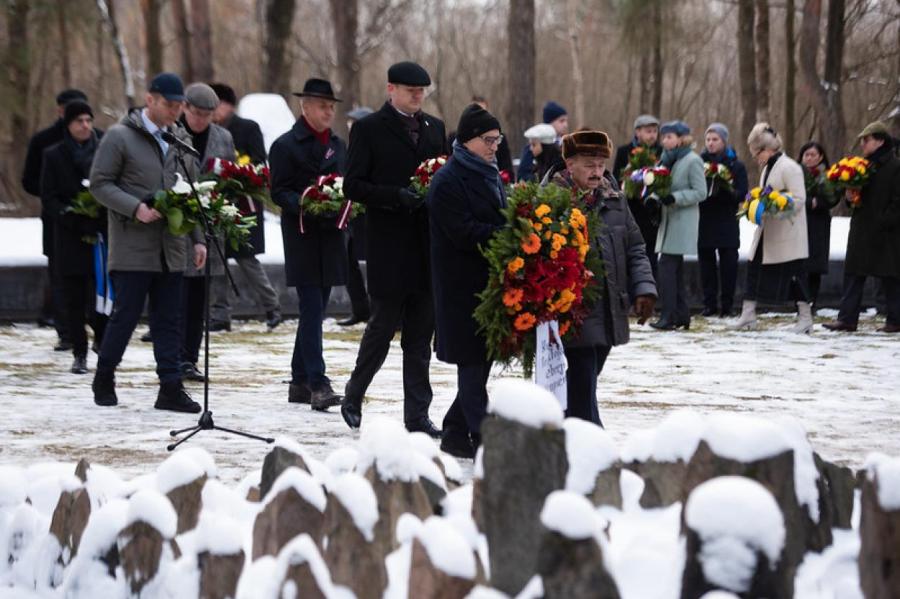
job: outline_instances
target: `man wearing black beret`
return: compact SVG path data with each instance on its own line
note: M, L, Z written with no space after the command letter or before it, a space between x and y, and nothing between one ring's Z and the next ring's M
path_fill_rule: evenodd
M414 62L400 62L388 68L387 100L379 111L356 122L351 130L348 160L344 189L349 198L366 205L366 254L371 313L360 347L355 368L347 385L341 411L350 428L360 427L362 399L369 385L387 357L391 341L399 324L403 353L404 418L407 429L437 436L441 433L428 418L428 411L432 398L429 374L434 317L429 264L428 219L423 199L409 189L411 175L424 160L448 153L444 122L421 110L426 88L432 82L426 70Z

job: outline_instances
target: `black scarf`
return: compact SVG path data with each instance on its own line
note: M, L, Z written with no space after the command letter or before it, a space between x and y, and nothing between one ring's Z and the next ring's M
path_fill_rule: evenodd
M500 207L506 207L505 192L496 163L489 163L469 150L457 140L453 145L453 151L452 158L465 168L481 175L484 179L488 187L493 191L494 195L498 202Z
M778 160L783 154L783 153L779 151L769 158L766 164L765 169L765 175L763 181L762 187L765 188L772 170L775 164Z
M64 135L64 142L71 153L73 161L79 173L82 178L88 178L97 144L97 137L96 133L92 131L91 136L86 142L80 143L73 138L67 129Z
M206 153L206 147L208 142L211 126L207 126L205 130L199 133L194 132L189 126L185 117L182 114L181 122L192 138L192 144L202 158Z

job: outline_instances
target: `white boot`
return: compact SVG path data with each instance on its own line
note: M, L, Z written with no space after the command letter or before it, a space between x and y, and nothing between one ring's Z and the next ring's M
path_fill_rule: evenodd
M792 327L791 331L798 334L809 334L812 330L813 324L811 306L808 302L798 301L797 303L798 315L796 324Z
M726 327L731 330L753 330L757 328L756 309L756 300L744 300L742 304L742 311L738 321Z

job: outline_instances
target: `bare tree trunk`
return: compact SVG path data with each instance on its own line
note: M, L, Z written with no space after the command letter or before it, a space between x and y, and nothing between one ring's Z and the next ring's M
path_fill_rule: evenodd
M58 29L60 41L60 63L63 82L63 87L70 87L72 84L71 65L71 52L69 44L68 25L64 5L65 3L61 0L57 0L57 9Z
M580 30L579 7L581 0L567 0L568 35L572 65L572 78L574 87L575 113L577 122L583 125L586 121L584 78L580 54L580 45L579 34Z
M343 102L338 105L338 117L334 128L342 135L346 134L346 112L359 103L361 94L360 69L357 41L358 23L358 0L329 0L331 16L334 30L337 61L339 92Z
M654 0L652 4L653 16L653 63L652 70L653 90L651 111L658 119L662 112L663 79L664 73L664 67L662 55L663 8L661 0Z
M828 75L820 78L816 65L819 42L822 11L822 0L805 0L803 11L799 50L799 66L801 77L801 85L813 104L818 117L819 129L821 142L830 156L836 157L845 151L846 137L846 128L840 100L840 81L829 80ZM837 56L830 47L827 51L826 63L832 70L830 76L840 72L842 56ZM843 22L843 2L836 0L838 10L829 15L829 19L839 19ZM839 28L835 25L836 29L842 31L843 25ZM842 54L842 43L838 46Z
M191 29L184 2L186 0L170 0L171 2L175 27L177 33L176 40L178 45L181 58L181 72L186 81L195 81L191 39Z
M639 84L640 88L639 97L639 113L646 113L650 112L651 100L650 102L651 94L650 57L649 47L641 46L640 65L640 79Z
M30 51L27 26L30 0L7 0L6 5L7 37L7 72L8 88L10 96L9 109L11 140L17 144L28 139L28 125L26 114L28 103L30 83ZM10 152L11 155L18 155L18 152Z
M192 60L194 69L194 80L207 82L212 81L214 74L212 38L209 0L191 0L191 26L193 34Z
M785 43L786 74L784 104L785 117L784 126L784 141L786 149L790 154L795 148L795 134L796 126L795 105L796 87L795 83L796 77L796 66L795 53L796 49L795 36L795 0L786 0Z
M114 0L96 0L98 8L101 17L113 42L114 47L119 63L124 85L124 94L127 108L132 108L135 104L135 90L133 77L133 73L126 47L114 17Z
M848 150L846 127L842 102L842 79L845 38L845 0L829 0L826 42L825 49L824 80L826 88L827 121L833 127L835 151L832 155L836 156Z
M265 50L266 60L265 79L264 83L266 91L278 93L287 98L289 94L290 76L290 59L286 51L286 42L291 33L295 9L295 0L266 0L266 23L267 33Z
M516 145L525 130L532 125L535 111L534 101L536 60L535 43L535 0L510 0L507 28L508 49L507 72L509 79L507 90L508 116L509 120L508 129L510 133L511 145Z
M140 0L141 8L144 21L145 33L146 56L147 62L146 69L149 78L163 71L163 48L160 35L160 24L161 0Z
M740 138L745 139L755 123L757 112L757 101L755 53L753 34L755 15L754 0L739 0L738 9L738 62L740 85L742 117L741 122L742 133Z
M756 0L756 18L755 39L757 95L757 120L770 121L770 93L771 81L770 58L770 48L769 43L770 37L769 0Z

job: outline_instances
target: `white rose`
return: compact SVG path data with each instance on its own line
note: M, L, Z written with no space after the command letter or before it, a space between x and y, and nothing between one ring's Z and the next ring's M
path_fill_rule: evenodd
M87 188L89 188L89 183L90 183L89 179L83 179L81 182L82 187Z
M222 206L221 211L222 215L230 219L235 218L239 213L239 209L235 206L231 204L226 204Z
M336 191L340 191L342 190L343 178L339 177L335 179L335 181L333 187Z
M202 181L204 182L195 183L195 189L200 193L207 193L215 188L216 185L216 181Z
M655 180L655 176L652 171L647 170L644 175L643 180L644 185L648 187L652 185Z

